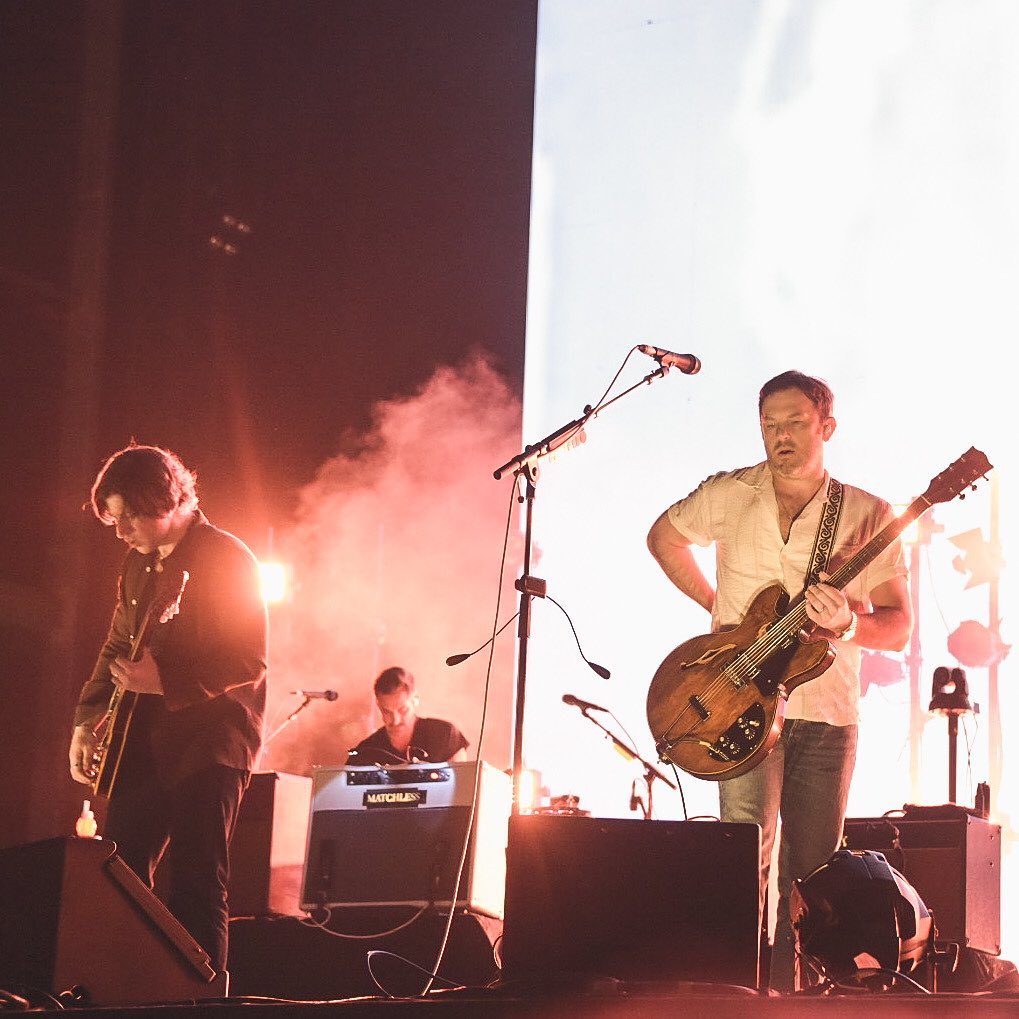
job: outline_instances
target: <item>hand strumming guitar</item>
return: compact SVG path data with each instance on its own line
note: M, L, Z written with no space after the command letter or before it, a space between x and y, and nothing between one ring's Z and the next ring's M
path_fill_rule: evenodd
M72 730L72 738L69 749L69 762L71 775L75 782L87 785L91 784L95 776L93 759L98 743L92 723L81 723Z
M147 648L135 662L123 657L117 657L110 663L110 672L115 683L131 692L163 695L164 691L157 664Z

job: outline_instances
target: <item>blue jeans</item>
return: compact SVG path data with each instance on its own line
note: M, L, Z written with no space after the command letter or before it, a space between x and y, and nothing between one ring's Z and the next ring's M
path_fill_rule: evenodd
M771 964L771 988L782 992L795 990L795 945L789 917L789 895L794 879L801 879L826 862L839 847L857 749L857 725L839 727L817 722L795 719L786 721L776 748L756 767L745 775L719 782L720 814L722 821L760 824L762 831L761 902L764 907L778 818L782 819L778 864L778 889L777 920Z

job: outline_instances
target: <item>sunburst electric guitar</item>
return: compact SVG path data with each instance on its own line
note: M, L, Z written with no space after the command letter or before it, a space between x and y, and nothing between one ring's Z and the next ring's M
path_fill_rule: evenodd
M777 583L759 592L737 628L692 638L675 648L658 667L647 694L647 718L661 760L673 763L691 775L708 780L723 780L751 771L772 750L782 731L787 695L798 686L824 673L834 660L836 652L822 630L817 632L808 618L802 592L793 599ZM951 501L993 469L985 454L972 447L954 463L932 480L926 491L832 574L826 583L841 590L884 550L907 526L935 504Z
M110 797L121 765L129 730L140 694L115 685L105 716L96 729L100 732L100 739L92 758L92 795ZM140 659L157 624L167 622L179 613L184 589L189 577L188 571L163 568L156 576L153 598L142 616L127 657L132 662Z

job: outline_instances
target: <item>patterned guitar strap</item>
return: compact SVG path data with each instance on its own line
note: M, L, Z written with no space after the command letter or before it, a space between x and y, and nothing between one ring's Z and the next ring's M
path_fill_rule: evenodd
M812 584L819 582L819 573L826 571L829 559L834 546L838 526L840 521L843 501L843 485L830 476L827 500L822 510L814 545L804 582L804 590Z

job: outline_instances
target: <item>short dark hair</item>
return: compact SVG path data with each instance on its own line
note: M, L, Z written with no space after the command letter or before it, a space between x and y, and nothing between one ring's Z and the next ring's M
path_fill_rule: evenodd
M810 376L795 370L790 370L772 378L763 385L759 394L759 415L762 411L764 400L774 393L791 389L799 390L814 404L823 420L832 417L834 397L831 389L824 380Z
M390 667L383 671L376 679L374 685L374 692L376 696L390 694L402 691L410 693L414 692L415 686L414 676L406 670L400 667Z
M175 453L160 447L133 443L111 455L98 473L91 490L91 506L96 517L106 524L112 524L113 520L107 509L106 502L111 495L120 495L127 511L138 516L153 517L163 516L178 509L191 510L198 506L196 487L198 475L186 467Z

